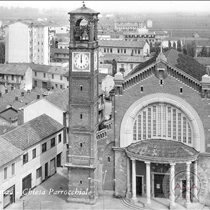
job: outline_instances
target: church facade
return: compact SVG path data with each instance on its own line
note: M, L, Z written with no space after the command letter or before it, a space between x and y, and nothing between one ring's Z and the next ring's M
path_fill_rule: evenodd
M202 77L202 81L199 81L173 65L167 62L165 55L161 52L157 58L152 60L149 64L139 68L132 72L125 79L118 72L115 76L115 100L114 123L114 145L115 185L115 196L125 196L135 203L141 196L145 196L147 199L145 206L151 205L151 197L164 197L170 199L170 209L176 209L176 202L180 199L185 199L185 208L190 208L193 202L199 202L208 205L209 199L209 190L210 166L209 168L210 154L209 143L210 131L209 127L210 121L209 113L210 109L209 96L210 78L207 74Z
M153 58L137 67L125 77L119 72L115 76L115 86L112 94L112 119L105 123L106 128L98 132L98 107L97 103L98 89L98 61L97 18L98 13L84 6L70 13L70 33L71 39L69 49L69 66L70 70L69 79L69 152L67 165L69 182L69 195L67 201L94 204L100 192L114 192L115 197L125 197L135 204L142 197L146 197L145 207L151 206L153 197L164 197L170 199L169 209L176 209L176 202L180 199L184 199L186 208L190 209L192 204L196 202L209 205L210 153L210 105L209 101L210 79L209 75L204 75L201 82L168 62L167 58L161 51L157 58Z

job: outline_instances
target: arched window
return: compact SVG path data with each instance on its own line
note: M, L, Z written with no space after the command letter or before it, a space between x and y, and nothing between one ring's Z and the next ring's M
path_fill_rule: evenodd
M140 111L136 117L133 127L133 141L143 140L150 139L165 139L179 141L192 146L192 131L190 122L186 115L179 109L169 104L161 103L155 103L151 104Z

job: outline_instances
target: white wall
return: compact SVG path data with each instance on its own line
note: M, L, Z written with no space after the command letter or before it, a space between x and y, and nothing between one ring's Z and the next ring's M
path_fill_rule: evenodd
M63 111L43 98L43 99L38 100L31 104L25 107L23 112L24 118L24 123L25 123L43 114L46 114L58 122L63 125Z
M29 30L27 25L19 22L7 26L9 27L8 44L8 62L11 63L25 62L28 63L29 61Z
M31 90L33 85L32 73L32 69L29 67L28 67L24 76L24 80L23 80L25 84L24 85L24 90L27 90L25 91L30 90Z
M21 173L22 173L20 169L22 164L21 156L19 156L19 157L8 163L0 168L0 204L0 209L2 210L3 208L3 192L5 191L14 185L15 185L15 197L16 199L20 198L21 194L20 188L21 186L21 184L19 180ZM10 174L12 173L12 166L11 168L12 163L15 163L15 173L14 175ZM7 167L7 178L8 179L4 180L4 168Z
M32 183L32 188L40 184L40 182L44 180L45 174L45 163L49 162L48 163L48 175L50 175L50 160L51 160L56 157L59 153L63 152L63 131L61 131L44 140L43 140L34 146L26 150L25 149L25 153L28 153L28 163L22 164L21 168L22 172L19 179L20 179L21 184L22 183L22 179L31 173ZM41 167L42 167L42 178L37 180L36 177L36 170ZM47 142L47 151L43 153L42 152L42 144L44 143ZM52 149L51 146L51 139L54 138L54 136L56 140L56 144ZM36 147L36 158L33 159L32 156L32 152ZM61 134L61 141L62 142L58 143L58 135ZM20 187L21 190L20 190L22 193L22 185Z

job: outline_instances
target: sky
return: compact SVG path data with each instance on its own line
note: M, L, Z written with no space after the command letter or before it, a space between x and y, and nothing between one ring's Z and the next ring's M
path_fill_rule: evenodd
M198 13L205 12L210 12L210 1L85 1L86 6L97 11L101 13L104 12L108 13L115 12L158 12L200 12ZM73 1L67 0L69 1L0 1L0 6L11 7L11 6L16 7L31 7L43 9L44 8L48 9L53 8L69 8L69 11L73 10L82 6L82 1Z

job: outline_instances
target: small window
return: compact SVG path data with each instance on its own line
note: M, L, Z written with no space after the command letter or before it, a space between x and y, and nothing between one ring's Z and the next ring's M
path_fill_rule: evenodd
M80 182L81 185L83 183L81 179Z
M59 134L58 137L58 141L60 144L61 140L61 134Z
M35 76L37 76L37 72L35 72Z
M80 90L82 91L83 90L83 86L81 84L80 86Z
M58 86L56 83L55 85L56 89Z
M14 80L14 76L13 74L11 79Z
M25 77L21 76L21 80L25 79L23 78Z
M160 85L163 85L163 80L161 78L160 82Z
M64 86L60 85L60 89L64 88L62 87Z
M54 74L52 74L52 79L54 79Z
M47 144L45 143L43 144L42 145L42 153L46 152L47 148Z
M80 114L80 118L81 120L83 116L81 115L83 114Z
M32 157L33 159L36 158L36 149L37 148L33 149L32 153Z
M83 144L81 142L80 145L81 149L83 146Z
M28 161L28 153L27 153L23 155L23 164L26 164Z
M141 86L141 92L143 92L143 86Z
M11 175L14 175L15 173L15 163L13 163L11 167L12 168L11 173Z
M183 93L183 89L184 88L180 87L180 93Z
M42 175L42 167L41 167L37 169L36 172L36 179L40 178Z
M62 78L64 77L60 76L60 80L64 79Z
M54 138L52 139L51 140L51 148L55 146L55 138Z
M108 161L110 164L111 159L112 158L108 157Z
M4 170L4 180L8 179L7 178L7 167L5 167Z
M46 77L46 73L43 73L44 79Z
M120 51L121 50L117 49L117 52L120 53Z

